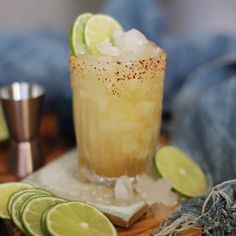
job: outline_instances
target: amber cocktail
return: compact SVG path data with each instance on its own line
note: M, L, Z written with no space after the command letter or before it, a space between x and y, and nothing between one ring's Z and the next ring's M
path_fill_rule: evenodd
M166 56L164 50L155 55L144 55L136 60L127 61L112 57L98 57L90 55L72 56L70 58L71 79L73 92L73 99L74 121L78 146L78 153L80 174L85 175L89 174L98 180L116 178L123 175L131 177L135 177L143 172L148 158L153 156L157 142L161 120L164 72L166 61Z

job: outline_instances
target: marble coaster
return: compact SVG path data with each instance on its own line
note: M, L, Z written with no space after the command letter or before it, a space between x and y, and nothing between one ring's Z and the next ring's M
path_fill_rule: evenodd
M129 227L135 222L144 214L145 214L148 208L147 204L138 195L131 201L126 201L116 200L114 197L114 188L112 187L100 185L92 183L84 182L80 181L77 172L77 165L76 150L74 149L42 168L35 172L31 175L24 179L24 182L27 182L41 188L44 188L58 195L66 198L71 200L75 200L85 202L91 204L101 210L115 225L125 227Z

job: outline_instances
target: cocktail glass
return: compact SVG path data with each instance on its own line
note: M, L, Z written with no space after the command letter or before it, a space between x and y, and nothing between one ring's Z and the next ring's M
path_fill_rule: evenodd
M85 54L79 56L71 55L70 60L71 83L73 92L73 104L74 120L78 150L78 154L79 176L99 183L112 184L119 176L126 175L133 180L143 172L148 159L152 157L155 151L160 128L162 108L163 88L164 75L166 62L166 55L164 49L161 52L153 57L145 56L136 60L122 60L115 57L101 56L97 56Z

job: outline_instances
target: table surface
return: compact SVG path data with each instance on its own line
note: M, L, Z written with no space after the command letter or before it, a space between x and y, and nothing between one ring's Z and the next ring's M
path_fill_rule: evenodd
M41 139L44 156L44 165L54 160L64 153L69 150L73 147L71 143L67 141L67 139L60 134L59 130L59 126L57 117L53 114L45 114L42 119L41 132ZM124 229L118 228L119 236L149 236L152 231L157 228L157 227L163 219L164 215L170 214L172 211L172 209L163 209L157 216L149 215L143 217L130 228L128 229ZM6 162L7 164L8 148L8 142L0 143L0 183L20 180L15 176L8 172ZM201 235L201 230L191 230L182 234L185 236L197 236ZM168 143L168 139L163 135L159 141L163 144ZM6 236L6 234L0 234L0 236Z

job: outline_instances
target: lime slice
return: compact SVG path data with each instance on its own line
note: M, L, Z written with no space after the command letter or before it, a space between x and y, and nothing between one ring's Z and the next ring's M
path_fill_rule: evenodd
M11 218L11 214L12 210L11 210L13 202L14 202L17 197L26 191L34 191L33 188L28 188L30 189L22 189L17 191L10 195L9 199L8 200L7 207L8 213L10 216Z
M2 141L8 138L8 131L6 125L5 120L2 109L1 104L0 105L0 141Z
M170 181L174 190L185 196L190 197L195 197L201 195L205 193L207 189L207 183L206 178L203 172L199 166L188 156L179 149L175 147L171 146L165 146L158 151L155 156L155 165L160 175L164 178Z
M84 236L90 236L94 235L99 236L116 236L117 233L115 228L105 215L95 208L87 204L78 202L68 202L66 203L59 204L50 209L46 216L46 228L50 235L59 236L77 235Z
M34 189L33 187L32 191L24 191L26 192L19 191L22 193L16 197L12 204L11 209L11 215L10 213L11 218L14 223L21 231L25 233L23 226L21 223L20 212L21 207L23 206L25 201L31 197L33 196L34 197L50 195L52 195L52 193L45 191L41 189ZM17 193L19 193L18 191Z
M71 50L73 54L77 54L81 51L80 50L81 45L85 44L84 37L84 32L85 26L88 20L92 15L91 13L85 13L83 14L78 16L74 22L71 28L70 37L70 44Z
M30 201L36 197L39 197L37 196L31 195L33 196L31 196L24 201L21 206L20 209L19 216L20 214L20 222L21 220L21 216L23 213L24 208Z
M43 213L46 209L59 203L65 202L65 200L59 198L47 196L37 196L39 197L32 198L25 206L23 210L23 212L21 216L21 220L24 227L24 228L29 235L38 236L43 236L45 235L41 227L41 217ZM65 219L62 218L63 223Z
M97 14L90 17L85 26L84 33L85 42L89 50L92 54L98 55L99 53L97 46L100 43L107 39L111 42L113 41L113 32L116 30L122 30L121 26L116 20L109 16L101 14Z
M43 192L50 193L47 191L39 188L35 188L31 187L33 188L24 189L18 190L20 191L15 192L9 197L7 205L7 209L10 216L12 211L12 206L13 202L17 199L17 197L24 193L29 192L33 192L33 193L37 192L41 191L39 192Z
M44 211L41 217L41 221L40 224L41 222L41 227L42 231L45 235L49 235L49 232L47 231L46 224L46 218L47 214L53 207L53 206L49 208Z
M9 197L15 192L21 189L32 188L32 186L28 184L24 183L16 182L12 182L10 183L0 184L0 218L6 219L10 219L10 215L9 217L7 206Z

